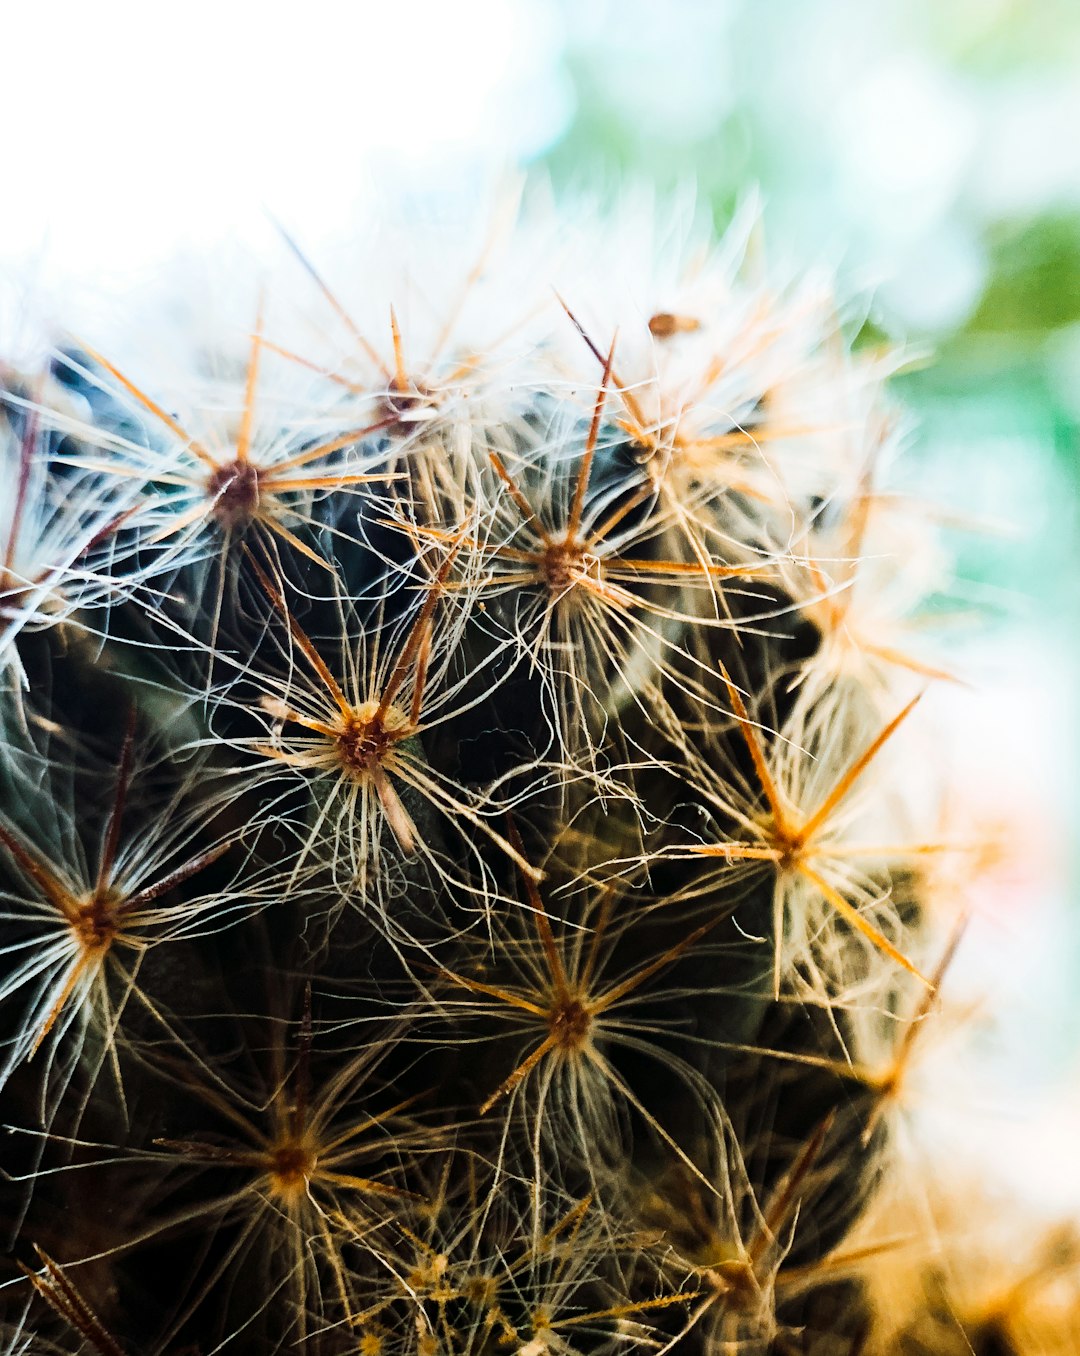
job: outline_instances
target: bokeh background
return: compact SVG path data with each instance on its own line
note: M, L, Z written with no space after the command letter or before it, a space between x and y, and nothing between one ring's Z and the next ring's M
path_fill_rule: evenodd
M414 0L410 3L191 4L57 3L5 6L0 76L4 161L0 182L0 329L22 313L32 292L65 313L87 296L134 297L166 261L226 249L261 251L276 244L270 214L289 224L311 250L383 201L466 197L492 173L523 168L559 193L614 195L628 182L695 194L720 227L750 190L761 194L770 247L785 258L830 264L862 308L861 342L900 341L912 359L895 385L913 414L906 484L939 505L960 582L962 668L971 686L938 695L962 792L1000 836L1002 862L986 873L955 989L997 1016L962 1056L985 1071L988 1154L998 1165L1026 1160L1024 1188L1061 1200L1063 1155L1080 1122L1080 925L1076 862L1080 569L1080 5L1074 0L585 0ZM1044 1181L1032 1177L1031 1134L1044 1138ZM1026 1152L1011 1153L1009 1125L1025 1136Z

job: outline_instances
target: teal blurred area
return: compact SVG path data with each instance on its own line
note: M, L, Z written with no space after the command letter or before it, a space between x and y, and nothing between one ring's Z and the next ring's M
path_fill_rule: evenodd
M945 6L930 0L775 0L768 4L722 0L661 5L625 0L565 9L563 64L575 94L573 119L541 161L561 186L615 188L627 178L644 178L663 188L691 183L721 225L749 184L761 188L770 236L801 256L839 263L852 285L873 288L875 322L933 350L933 369L907 382L908 398L935 404L948 393L966 408L972 395L1007 387L1012 421L1024 428L1028 457L1036 443L1072 477L1080 416L1080 79L1080 7L1068 0L956 0Z

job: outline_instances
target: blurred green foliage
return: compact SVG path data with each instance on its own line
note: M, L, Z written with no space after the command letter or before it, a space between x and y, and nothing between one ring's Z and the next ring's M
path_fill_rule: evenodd
M986 285L981 300L965 330L975 334L984 331L1011 338L1017 347L1035 345L1048 331L1080 322L1080 210L1070 214L1061 209L1030 220L1003 220L989 224L986 231L990 263Z

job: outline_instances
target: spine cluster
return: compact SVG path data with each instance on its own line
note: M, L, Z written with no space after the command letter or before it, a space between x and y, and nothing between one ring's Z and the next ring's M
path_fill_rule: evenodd
M929 588L930 529L911 502L889 492L898 424L880 389L891 359L852 340L825 282L779 280L760 264L744 221L716 246L628 239L539 277L530 244L489 243L448 288L447 264L385 301L386 271L324 276L291 242L281 277L251 306L244 339L198 344L181 379L78 337L33 371L7 371L0 406L0 671L3 683L0 816L0 1072L4 1119L5 1351L124 1355L299 1351L311 1356L555 1356L623 1351L847 1355L879 1349L863 1217L897 1162L891 1124L953 949L923 899L925 864L939 854L915 712L926 686L948 678L905 629Z

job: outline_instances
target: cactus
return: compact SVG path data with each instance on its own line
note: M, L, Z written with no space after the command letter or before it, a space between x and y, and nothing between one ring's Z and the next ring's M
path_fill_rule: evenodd
M881 389L892 359L858 348L825 279L784 280L762 267L751 213L717 243L636 238L636 220L544 275L535 235L489 247L448 292L443 259L428 295L448 294L435 319L408 288L382 310L385 270L356 267L357 288L311 264L295 244L242 343L224 333L171 382L79 337L32 371L5 371L3 450L2 1038L7 1351L107 1353L305 1352L375 1356L544 1356L637 1351L854 1354L869 1349L872 1308L855 1230L897 1160L891 1131L906 1063L948 963L922 897L934 807L911 802L904 750L918 748L914 714L923 689L946 676L902 634L924 588L901 534L928 529L883 487L902 430ZM623 299L613 258L639 281Z

